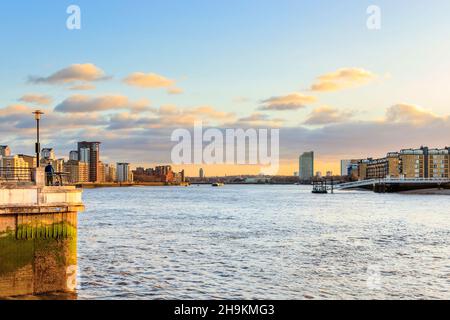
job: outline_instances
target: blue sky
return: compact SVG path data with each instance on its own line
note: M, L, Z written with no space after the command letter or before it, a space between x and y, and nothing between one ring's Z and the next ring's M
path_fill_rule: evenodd
M385 117L386 109L400 103L418 106L437 116L446 116L450 102L450 41L450 1L348 1L253 0L125 1L114 0L80 1L11 1L3 3L0 12L0 108L19 103L18 98L28 93L46 94L53 97L53 107L76 93L97 96L116 94L127 96L132 100L148 99L154 107L169 104L177 106L181 109L207 105L223 112L235 113L238 118L258 112L262 100L287 95L294 92L315 96L318 101L314 106L286 112L266 111L265 116L284 120L284 126L291 128L301 126L315 108L325 105L342 112L353 113L355 121L377 121ZM96 89L89 92L74 92L61 85L33 84L26 82L29 76L48 76L71 65L91 63L113 77L110 81L96 82ZM345 90L312 93L308 90L318 77L345 68L360 68L376 76L370 83ZM171 95L160 89L145 90L124 84L121 80L133 72L154 73L176 81L177 87L183 88L183 94ZM374 3L382 9L382 28L378 32L366 29L366 8ZM79 5L82 13L82 29L78 31L67 31L65 24L67 18L66 9L71 4ZM311 130L323 129L315 125Z

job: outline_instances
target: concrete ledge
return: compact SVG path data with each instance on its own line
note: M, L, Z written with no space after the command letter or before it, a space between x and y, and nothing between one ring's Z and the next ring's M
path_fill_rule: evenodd
M30 215L35 214L47 214L58 213L77 212L82 212L85 208L82 203L77 204L73 203L73 204L62 203L58 204L56 203L49 205L16 205L0 206L0 215L9 215L26 214Z
M82 190L72 186L62 187L47 187L11 185L0 185L0 208L11 207L25 207L42 206L44 207L49 205L58 206L73 206L71 205L79 206L82 202Z

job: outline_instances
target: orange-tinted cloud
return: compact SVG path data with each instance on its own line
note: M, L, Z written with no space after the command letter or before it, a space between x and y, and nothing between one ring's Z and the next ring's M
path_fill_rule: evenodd
M94 97L82 95L75 95L66 99L55 107L55 111L65 113L74 113L97 112L126 109L130 110L134 112L139 111L149 111L150 102L146 100L138 101L137 102L131 101L127 97L120 95L113 95Z
M94 65L95 64L88 63L84 64L74 64L70 66L60 70L46 77L29 77L30 82L38 84L42 83L49 84L73 84L79 82L89 82L103 80L107 79L103 70Z
M129 112L122 112L111 117L111 122L109 129L117 130L118 129L159 129L181 127L179 126L191 128L196 122L201 121L205 125L210 125L221 126L227 123L234 122L236 118L235 114L217 110L211 106L202 106L191 108L181 108L175 105L163 105L158 109L154 109L152 113L147 115L133 114Z
M202 121L206 125L221 125L230 122L235 121L236 117L234 113L220 111L211 106L202 106L191 108L180 108L174 105L162 105L158 112L159 119L158 120L157 125L161 127L169 127L175 125L192 126L197 121Z
M172 95L176 95L181 94L184 92L183 89L174 87L172 88L170 88L167 90L168 94Z
M52 97L48 96L49 95L33 94L26 94L19 99L19 101L27 103L29 103L41 105L47 105L51 104L53 100Z
M377 77L372 72L359 68L343 68L333 72L319 76L317 80L311 87L311 91L324 92L337 91L350 88L361 86L373 81Z
M76 85L69 88L70 90L77 91L85 91L97 89L95 88L97 87L91 84L82 84L80 85Z
M434 121L445 120L449 117L440 117L432 112L423 108L419 106L410 104L401 103L393 106L387 109L386 113L386 117L385 121L395 123L409 123L419 125L426 124Z
M143 88L164 88L171 87L175 85L175 81L169 79L157 74L151 73L147 74L142 72L135 72L126 77L123 81L128 85Z

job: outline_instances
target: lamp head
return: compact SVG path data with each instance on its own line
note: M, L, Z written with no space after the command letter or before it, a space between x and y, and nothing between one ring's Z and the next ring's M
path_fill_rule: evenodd
M37 110L32 113L35 115L35 120L39 120L41 119L41 115L42 115L45 113L39 110Z

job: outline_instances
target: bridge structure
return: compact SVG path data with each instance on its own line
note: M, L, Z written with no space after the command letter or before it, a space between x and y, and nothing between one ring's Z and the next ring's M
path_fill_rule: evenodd
M340 190L346 190L351 189L362 188L371 189L376 192L392 192L411 189L417 189L440 188L448 186L450 187L450 178L392 178L388 177L383 179L370 179L338 184L332 186L328 186L329 189Z

